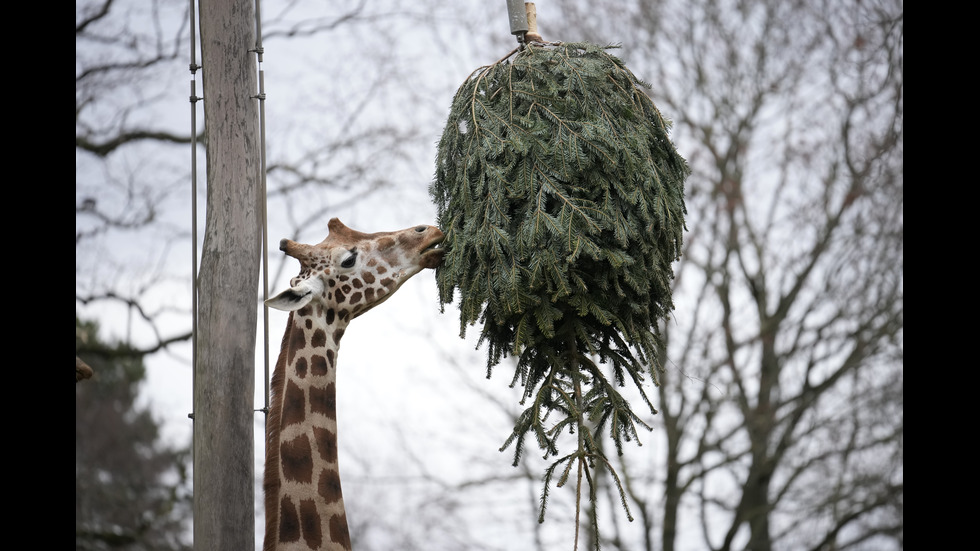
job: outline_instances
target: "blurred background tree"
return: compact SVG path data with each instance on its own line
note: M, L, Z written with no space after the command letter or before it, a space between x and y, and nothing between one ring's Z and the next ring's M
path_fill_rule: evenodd
M660 413L645 420L654 427L618 464L636 521L625 522L613 487L599 488L608 504L597 512L604 549L890 550L903 548L903 274L904 6L900 0L571 1L537 3L539 29L546 39L621 44L618 54L638 77L652 84L651 98L673 125L671 137L694 171L687 182L688 229L673 291L676 309L665 327L665 374L653 400ZM517 45L508 33L505 2L360 2L335 8L304 1L263 3L269 115L270 236L321 240L327 214L375 232L436 219L427 192L440 135L456 88L473 69L496 60ZM419 282L347 335L340 404L342 433L362 435L340 442L352 536L361 549L485 550L570 548L572 497L553 490L547 522L536 523L543 460L530 453L519 468L510 467L511 455L497 453L519 413L515 391L485 378L485 356L458 336L456 315L438 313L435 284ZM119 1L76 3L76 316L97 320L108 339L144 352L149 377L184 379L189 398L189 151L186 1ZM362 330L405 338L411 354L359 338ZM186 426L189 406L173 408L166 426ZM143 387L148 402L162 399ZM274 265L269 279L284 277Z
M108 344L99 339L97 323L76 319L76 351L94 370L93 378L76 383L76 550L182 550L190 548L187 533L191 518L191 490L188 476L190 465L189 449L172 447L160 439L160 424L149 409L139 401L141 387L145 381L145 370L141 354L122 344Z
M670 368L661 389L658 470L623 457L642 522L636 528L650 549L673 550L692 535L690 523L700 524L702 545L714 549L800 549L897 548L903 547L903 11L901 2L824 2L594 2L564 11L568 22L593 41L616 36L613 21L633 20L636 32L628 50L634 69L656 84L654 98L675 119L675 137L695 171L688 181L689 232L677 279L678 312L666 327ZM608 18L587 18L585 8L608 14Z

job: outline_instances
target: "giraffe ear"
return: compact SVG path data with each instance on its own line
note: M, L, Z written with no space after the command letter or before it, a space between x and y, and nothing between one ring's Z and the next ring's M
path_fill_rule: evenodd
M266 300L265 303L269 307L285 311L292 311L300 309L311 301L313 296L312 292L307 289L305 293L294 288L290 288Z
M305 306L315 297L317 293L322 291L322 286L314 285L309 280L305 280L286 290L266 300L265 303L269 307L285 311L295 311Z

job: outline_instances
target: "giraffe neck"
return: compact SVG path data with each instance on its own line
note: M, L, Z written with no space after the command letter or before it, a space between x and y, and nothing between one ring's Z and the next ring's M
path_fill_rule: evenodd
M340 482L338 463L336 401L336 362L339 342L349 321L347 311L338 316L331 309L324 313L320 307L308 306L290 314L272 381L272 400L268 422L266 447L265 494L266 520L265 551L306 550L350 551L350 540Z

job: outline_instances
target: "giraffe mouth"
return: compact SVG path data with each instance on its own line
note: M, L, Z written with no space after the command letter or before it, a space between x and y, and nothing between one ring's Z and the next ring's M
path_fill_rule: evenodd
M445 249L441 246L444 241L444 236L439 236L424 246L420 252L421 260L421 266L424 268L434 268L440 265L443 257L445 253Z
M439 237L432 242L425 246L422 251L422 255L430 251L437 250L441 250L441 245L444 241L444 237Z
M442 232L436 231L437 235L433 236L431 240L423 246L421 253L424 254L430 251L435 250L441 249L441 246L445 240L445 236Z

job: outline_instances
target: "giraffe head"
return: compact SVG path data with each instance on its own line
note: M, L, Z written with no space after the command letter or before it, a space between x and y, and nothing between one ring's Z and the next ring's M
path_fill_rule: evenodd
M436 227L425 225L390 232L364 233L350 229L336 217L328 222L328 237L316 245L307 245L284 239L280 241L280 250L300 261L301 267L300 274L290 280L291 287L266 301L267 306L286 311L294 311L313 303L323 307L329 319L336 315L339 320L348 321L360 315L387 299L407 280L425 268L435 268L441 263L444 251L436 247L444 240L444 234Z

